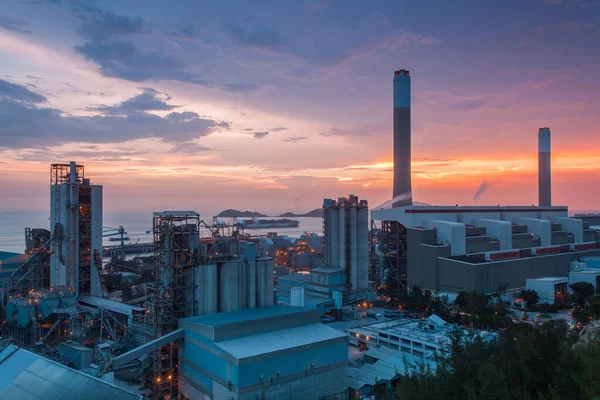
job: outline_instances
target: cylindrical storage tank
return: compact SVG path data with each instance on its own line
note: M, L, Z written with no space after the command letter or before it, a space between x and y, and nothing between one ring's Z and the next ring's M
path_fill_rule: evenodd
M265 305L266 300L265 293L265 274L266 270L265 265L265 259L261 259L256 261L256 301L257 307L261 307Z
M274 304L274 264L273 259L264 259L265 268L264 266L265 272L265 297L266 297L265 301L265 305L269 306Z
M346 245L347 236L346 231L346 216L345 203L340 205L339 212L339 239L338 243L339 249L339 267L344 268L348 268L347 262Z
M247 308L255 308L257 304L257 299L256 292L257 288L256 283L256 265L257 261L248 261L246 271L247 293Z
M248 308L247 303L247 281L246 277L247 271L247 260L242 260L238 262L238 275L239 279L238 284L238 305L239 309L244 309Z
M340 267L339 242L339 209L335 208L331 208L326 210L328 214L328 220L326 221L327 229L328 240L326 244L327 248L327 255L328 259L324 261L326 261L327 266L334 267Z
M357 214L357 243L358 241L357 254L358 259L357 262L357 288L364 289L368 288L369 270L369 241L368 237L369 229L369 218L368 207L365 206L358 209Z
M209 314L218 313L218 273L216 264L211 264L209 265L202 265L200 266L205 272L206 281L203 287L204 296L203 296L205 303L204 307L205 315Z
M348 251L349 255L349 281L352 290L358 289L358 264L357 253L358 249L357 224L357 210L355 206L351 206L348 211L349 213L349 225L348 229L349 235L349 247Z
M220 265L219 278L219 300L220 308L219 312L229 312L238 310L239 298L238 286L239 276L238 277L239 268L237 262L226 262Z

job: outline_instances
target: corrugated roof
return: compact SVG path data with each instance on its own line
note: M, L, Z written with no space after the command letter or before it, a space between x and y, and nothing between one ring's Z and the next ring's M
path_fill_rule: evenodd
M349 388L350 388L357 391L361 389L368 384L356 378L352 377L348 377L347 381L348 383Z
M310 308L300 307L296 307L281 305L275 305L273 306L261 307L257 308L240 310L231 312L208 315L188 318L181 320L187 323L194 323L202 325L216 326L225 325L238 322L242 322L273 317L276 316L293 314L306 312Z
M359 380L363 382L368 385L373 386L377 384L377 380L376 376L367 371L356 368L350 367L352 368L348 368L348 376Z
M10 345L0 353L0 399L56 400L54 399L84 400L101 400L105 399L118 400L141 400L143 397L124 390L118 387L52 361L12 345Z
M363 364L359 369L370 374L375 376L378 380L379 383L381 380L390 381L396 377L397 375L394 368L387 368L383 365L367 364Z
M145 309L140 307L130 305L94 296L79 296L78 298L79 302L99 308L103 308L110 311L120 314L129 316L133 316L133 312L141 313L145 312Z
M335 329L329 327L320 323L316 323L297 327L247 336L215 343L215 344L234 357L238 359L246 358L301 346L337 338L342 338L346 339L346 334Z

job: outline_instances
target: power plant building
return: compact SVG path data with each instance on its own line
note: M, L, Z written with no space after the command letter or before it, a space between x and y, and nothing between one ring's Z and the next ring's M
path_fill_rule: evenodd
M50 260L50 287L56 287L63 286L74 289L76 294L102 296L102 290L99 273L101 268L102 246L102 185L92 185L84 175L84 167L73 162L67 164L51 164L50 212L51 230L55 238L52 244L52 254Z
M247 310L184 319L178 324L184 333L180 359L179 393L194 399L283 400L290 399L347 399L347 385L348 355L346 334L320 323L320 311L313 309L285 306L271 306Z
M585 257L600 255L600 239L598 231L590 228L588 224L579 219L569 218L567 207L532 207L434 206L414 206L399 208L372 210L372 217L376 220L393 221L406 228L407 274L407 285L447 293L457 293L461 291L474 291L488 293L495 291L501 283L507 283L509 291L525 287L527 279L543 277L568 277L571 263Z

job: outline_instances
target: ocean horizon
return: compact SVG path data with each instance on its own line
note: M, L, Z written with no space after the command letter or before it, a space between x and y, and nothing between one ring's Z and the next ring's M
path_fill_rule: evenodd
M25 244L24 233L26 228L41 228L50 230L50 210L46 211L0 211L0 251L20 253L24 252ZM152 234L145 232L152 229L152 212L105 212L103 216L103 225L105 229L116 228L123 226L131 243L152 241ZM299 237L306 232L311 232L322 235L322 218L298 217L293 219L300 221L299 227L293 228L272 228L247 230L248 233L259 235L274 232L292 237ZM103 245L116 245L120 242L110 241L108 236L103 239ZM200 213L202 219L209 225L212 221L212 215L208 217L202 217L203 213ZM207 229L201 228L201 236L209 234ZM229 222L232 218L221 218L222 221ZM276 219L280 217L265 217L265 219ZM120 237L116 235L111 237Z

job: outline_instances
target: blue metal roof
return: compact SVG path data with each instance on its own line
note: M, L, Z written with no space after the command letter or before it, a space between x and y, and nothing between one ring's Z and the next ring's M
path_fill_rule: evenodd
M295 307L283 305L276 305L270 306L241 310L225 313L214 314L210 315L186 318L181 320L190 323L196 323L204 325L215 326L225 325L233 323L262 319L278 316L287 315L304 312L312 309L307 307Z
M21 255L23 254L21 253L8 252L0 251L0 261L1 261L14 257Z
M51 400L58 399L83 400L101 400L105 399L118 400L142 400L142 396L134 394L118 387L55 362L12 345L10 345L0 352L0 398L7 399Z

